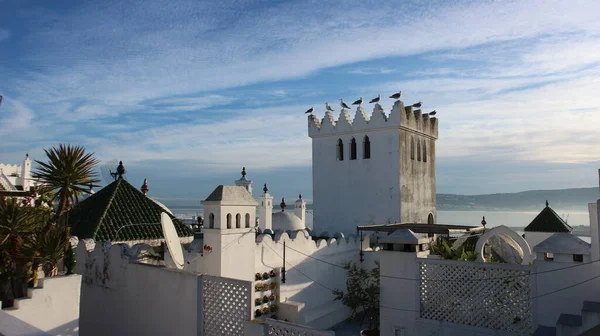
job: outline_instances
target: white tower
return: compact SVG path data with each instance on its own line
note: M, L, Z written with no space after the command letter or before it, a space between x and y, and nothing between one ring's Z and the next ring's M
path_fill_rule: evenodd
M255 263L254 256L255 242L254 227L257 202L243 186L227 186L219 185L202 203L204 207L205 224L203 229L204 237L204 244L211 247L212 251L204 255L208 274L251 281L254 279L254 267Z
M21 181L20 181L24 191L29 191L30 186L34 186L31 182L31 161L29 158L28 152L23 162L21 174Z
M306 219L305 221L306 213L306 202L302 199L302 195L300 193L298 200L296 200L295 205L294 214L301 220L303 225L306 226Z
M242 177L238 180L234 181L235 185L244 187L251 195L252 193L252 181L246 179L246 171L244 166L241 173L242 175Z
M320 231L353 233L358 225L417 222L422 223L435 223L436 213L435 158L435 142L438 136L438 123L436 118L411 107L405 107L402 101L396 101L388 116L380 105L376 104L370 117L359 106L352 118L346 109L342 109L337 121L329 111L321 121L314 115L308 116L308 133L312 140L314 228Z
M262 195L258 197L258 206L259 224L259 228L264 231L266 229L272 230L272 218L273 202L272 204L273 197L268 193L268 189L266 184L264 184L263 193Z

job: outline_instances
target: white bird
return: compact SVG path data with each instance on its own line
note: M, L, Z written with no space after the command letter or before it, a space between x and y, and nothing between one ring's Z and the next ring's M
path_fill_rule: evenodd
M390 96L389 98L392 98L398 100L402 95L402 91L400 91Z
M352 105L359 105L360 107L361 103L362 105L363 99L361 96L360 99L355 101Z
M314 109L312 106L311 108L306 111L305 114L312 113L313 113Z
M326 110L329 111L334 111L332 107L328 104L328 102L325 103L326 107Z
M378 96L370 101L368 102L371 103L378 103L380 100L380 94L378 94Z
M345 109L350 109L350 108L347 104L343 102L343 99L340 99L340 106Z
M412 107L419 108L422 106L422 101L421 103L420 101L412 105Z

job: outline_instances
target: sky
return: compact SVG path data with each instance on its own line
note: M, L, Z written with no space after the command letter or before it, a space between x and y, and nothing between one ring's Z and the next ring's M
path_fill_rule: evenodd
M5 96L0 109L0 162L18 164L28 152L33 159L43 159L43 149L63 143L83 145L114 171L114 160L124 160L130 182L139 186L148 177L151 196L166 199L203 199L219 184L232 184L244 165L257 190L268 182L271 194L292 197L300 193L311 199L311 145L304 111L314 106L316 116L323 117L326 100L339 111L338 98L351 102L361 96L368 99L402 90L406 105L422 100L424 111L436 110L440 125L437 144L437 192L473 194L594 186L598 184L600 104L600 2L594 1L230 1L98 1L56 1L0 0L0 95ZM381 104L388 112L394 101L384 98Z

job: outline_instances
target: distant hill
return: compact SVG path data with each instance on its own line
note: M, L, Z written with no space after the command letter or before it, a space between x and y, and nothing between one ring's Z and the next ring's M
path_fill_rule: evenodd
M518 210L538 210L545 205L545 201L548 200L552 208L559 209L574 209L587 211L587 204L595 202L600 198L600 193L597 187L591 188L578 188L554 190L533 190L514 193L501 193L495 194L473 195L437 194L437 210L481 210L492 211L497 210L501 211Z

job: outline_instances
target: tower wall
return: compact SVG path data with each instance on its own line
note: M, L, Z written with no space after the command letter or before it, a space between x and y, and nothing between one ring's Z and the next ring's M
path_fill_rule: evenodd
M329 111L321 121L311 114L308 119L309 135L312 139L314 219L314 230L333 232L354 232L357 225L380 224L402 222L427 222L430 212L435 220L435 142L438 132L437 119L405 107L401 101L397 101L388 116L377 103L369 117L360 106L352 118L347 110L342 110L336 121ZM368 136L370 144L370 158L365 158L364 138ZM356 142L356 159L351 161L351 141L353 137ZM343 160L338 159L338 140L343 142Z

